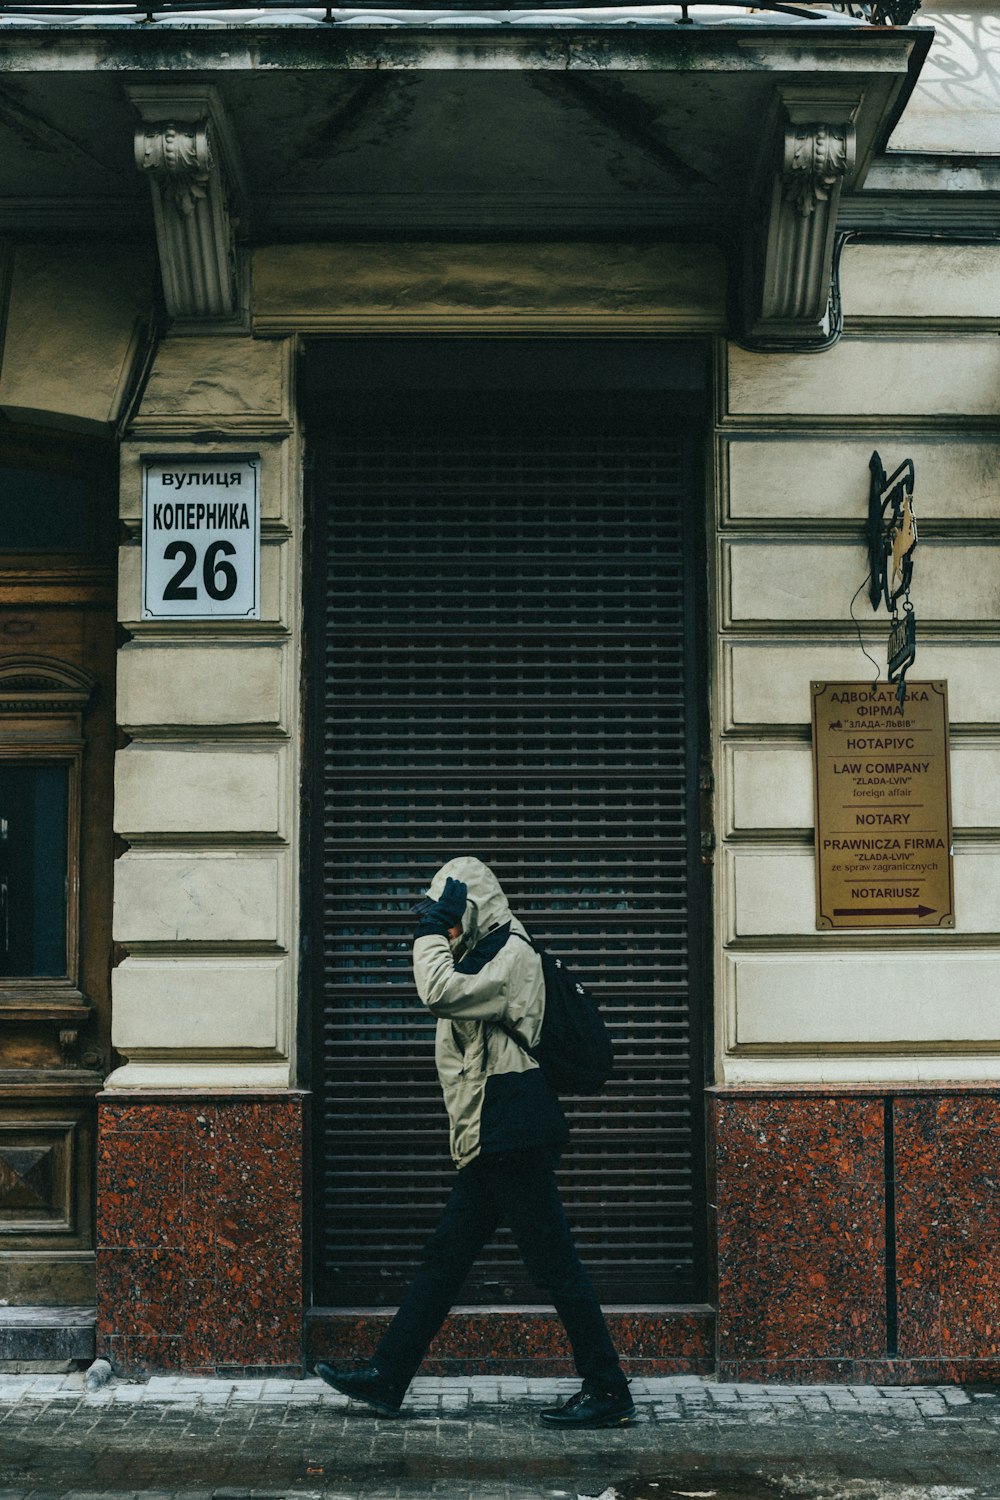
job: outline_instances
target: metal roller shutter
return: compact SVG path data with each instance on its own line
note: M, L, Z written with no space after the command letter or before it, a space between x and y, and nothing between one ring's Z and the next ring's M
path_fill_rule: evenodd
M389 399L338 397L310 436L316 518L313 631L316 765L311 805L316 873L316 1301L339 1307L397 1303L451 1184L446 1122L433 1064L433 1024L416 999L410 969L411 906L440 862L459 852L475 852L495 868L519 916L585 976L609 1016L621 1061L605 1096L570 1104L574 1136L560 1174L580 1250L605 1301L660 1303L703 1297L699 982L692 984L698 698L687 516L691 495L690 420L672 420L663 396L537 392L522 400L466 391L461 403L397 392ZM536 1301L505 1231L463 1292L463 1303Z

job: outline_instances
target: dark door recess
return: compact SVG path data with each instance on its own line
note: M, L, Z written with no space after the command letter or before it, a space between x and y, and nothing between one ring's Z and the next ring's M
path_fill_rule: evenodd
M701 1062L704 980L698 958L704 916L697 848L698 743L703 683L698 603L700 498L695 486L697 352L614 345L441 345L313 352L311 378L313 760L307 808L312 843L315 1138L315 1302L334 1307L395 1304L451 1184L446 1124L433 1064L433 1027L411 985L408 911L439 863L459 852L474 852L495 867L519 916L585 975L610 1017L621 1061L605 1097L571 1103L574 1135L560 1174L579 1245L603 1298L610 1303L667 1303L704 1298ZM489 1304L539 1301L505 1232L473 1274L462 1302ZM327 370L352 373L341 388Z

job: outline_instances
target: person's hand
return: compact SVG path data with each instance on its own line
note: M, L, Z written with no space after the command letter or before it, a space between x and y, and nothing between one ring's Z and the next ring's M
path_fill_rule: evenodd
M436 901L427 898L414 909L418 919L415 937L439 934L452 938L455 931L460 934L462 917L467 903L467 884L447 876L443 891Z
M467 884L448 876L441 896L437 900L431 914L438 918L450 928L460 924L467 905Z

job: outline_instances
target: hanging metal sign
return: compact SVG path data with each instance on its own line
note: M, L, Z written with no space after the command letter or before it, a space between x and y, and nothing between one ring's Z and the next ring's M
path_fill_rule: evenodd
M889 682L902 680L908 667L913 663L916 653L916 620L913 606L906 603L902 618L895 618L890 630L888 646L887 673ZM905 707L905 702L901 702L900 707Z
M942 681L910 682L904 707L890 685L865 682L812 682L818 928L915 927L954 927L954 907L946 683Z
M143 464L142 619L257 619L260 615L260 539L259 456L203 456L145 460Z

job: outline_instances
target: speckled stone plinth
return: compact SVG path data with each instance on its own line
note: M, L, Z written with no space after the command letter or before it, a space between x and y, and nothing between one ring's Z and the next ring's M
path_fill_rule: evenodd
M717 1095L714 1104L718 1277L718 1343L720 1379L773 1378L787 1380L805 1377L804 1363L815 1369L811 1379L845 1379L852 1361L885 1355L885 1250L883 1216L883 1110L879 1100Z
M548 1377L573 1374L574 1367L566 1337L557 1316L547 1309L458 1309L450 1315L431 1347L419 1373L443 1376L502 1374ZM605 1310L612 1341L627 1373L635 1375L710 1374L714 1368L714 1314L710 1307L698 1305L689 1307L617 1309ZM347 1365L370 1357L390 1320L391 1312L343 1312L323 1309L309 1317L308 1346L310 1362L320 1358Z
M1000 1279L996 1271L1000 1205L1000 1098L995 1090L958 1087L947 1091L913 1088L895 1090L716 1090L710 1098L709 1134L717 1220L718 1288L718 1375L721 1380L900 1384L1000 1380Z
M940 1378L1000 1380L1000 1099L996 1095L965 1093L955 1096L908 1097L895 1100L896 1229L900 1359L912 1362L933 1361L953 1372ZM973 1368L965 1374L961 1367L969 1362Z
M99 1101L97 1289L97 1350L121 1375L158 1372L225 1373L262 1370L298 1373L302 1367L302 1214L303 1096L286 1093L255 1096L103 1096Z

